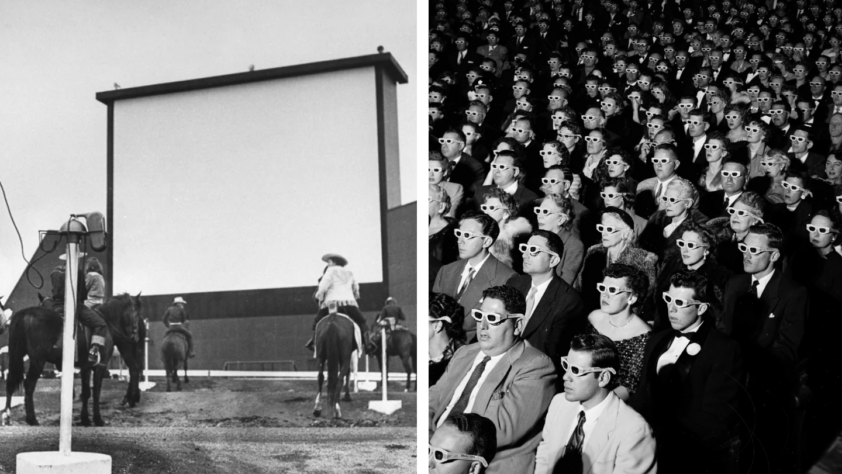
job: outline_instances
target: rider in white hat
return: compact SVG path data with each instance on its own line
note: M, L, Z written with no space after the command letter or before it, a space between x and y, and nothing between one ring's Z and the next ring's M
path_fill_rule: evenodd
M193 342L192 333L188 330L189 324L186 308L186 302L181 296L177 296L174 300L172 305L168 307L164 315L163 320L164 325L171 331L178 332L186 337L188 344L189 357L195 357L193 350Z
M320 309L314 321L313 330L315 334L316 323L329 314L329 305L334 304L338 305L338 312L349 316L359 326L363 341L363 347L366 347L368 339L365 319L358 307L357 302L359 298L359 286L350 270L344 268L348 261L339 254L329 253L324 255L321 259L328 264L319 280L319 287L314 297L319 301ZM311 338L305 346L312 350L315 338Z

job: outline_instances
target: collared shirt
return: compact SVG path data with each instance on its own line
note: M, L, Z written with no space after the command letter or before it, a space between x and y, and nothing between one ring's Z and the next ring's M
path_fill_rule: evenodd
M690 343L690 340L686 337L675 337L670 346L661 356L658 360L656 370L658 374L665 365L675 364L678 359ZM688 334L697 332L703 322L702 318L700 316L696 323L682 331L682 334Z
M666 226L665 227L663 233L664 237L667 238L677 229L678 225L679 226L687 219L687 215L685 215L685 217L679 221L677 222L672 222Z
M512 195L518 190L518 182L516 179L515 181L507 187L506 188L502 188L505 193Z
M594 171L601 161L605 153L604 151L597 155L588 155L585 165L583 169L583 174L590 179L593 179L593 173Z
M752 286L754 281L758 281L758 285L757 290L758 297L763 294L765 288L771 279L775 272L774 270L764 277L758 279L752 274Z
M536 286L533 281L531 288L535 288L536 292L534 298L534 303L532 309L532 313L526 315L524 319L523 326L525 328L535 309L538 305L542 297L546 291L550 282L552 281L552 278L548 278L546 281Z
M707 138L706 134L705 134L693 140L694 151L693 160L694 162L700 153L703 148ZM706 160L703 156L702 158Z
M727 199L727 207L732 207L735 203L736 201L743 192L741 190L740 192L734 195L729 197L730 196L725 195L725 199Z
M584 440L582 446L583 451L589 440L598 420L608 403L610 397L610 393L605 399L591 409L585 409L580 402L577 413L573 420L572 425L570 426L566 437L561 439L569 439L578 425L578 413L584 411L585 415L585 422L583 425ZM586 376L593 376L591 373Z
M658 198L661 196L663 196L666 191L668 184L678 176L674 173L673 176L665 181L660 181L656 176L656 183L653 190L653 193L656 193L655 197ZM658 190L660 186L660 192L658 196Z
M472 267L471 263L467 263L462 273L462 276L460 280L460 284L458 285L457 290L462 288L463 285L466 280L469 273ZM485 262L487 261L491 254L489 253L480 263L476 265L475 270L474 279L478 273Z
M437 427L439 427L444 423L450 412L461 396L474 370L487 355L481 350L478 352L472 365L455 390L452 399L438 421ZM493 369L506 354L505 352L497 356L492 356L486 364L482 374L474 388L471 394L467 405L463 413L470 413L472 409L478 392Z

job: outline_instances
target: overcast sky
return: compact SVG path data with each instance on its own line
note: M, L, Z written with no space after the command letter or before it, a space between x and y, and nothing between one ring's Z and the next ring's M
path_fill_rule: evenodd
M0 10L0 177L23 239L27 259L37 249L38 230L55 229L71 214L96 210L106 214L106 106L95 100L95 93L114 89L115 82L126 88L242 72L252 64L261 69L371 54L381 45L391 52L410 78L409 84L398 86L398 98L402 199L404 203L416 201L416 63L416 9L414 3L390 0L340 1L133 1L75 1L43 0L36 2L1 2ZM25 268L17 237L4 205L0 203L0 296L9 294ZM334 100L342 102L342 90L337 90Z

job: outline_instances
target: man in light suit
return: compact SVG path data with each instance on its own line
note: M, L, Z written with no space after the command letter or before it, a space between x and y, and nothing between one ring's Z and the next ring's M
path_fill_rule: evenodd
M637 391L631 398L629 405L643 415L654 429L658 440L658 462L663 472L700 473L721 473L734 472L738 441L739 407L746 379L742 355L739 344L718 331L712 318L703 317L707 312L714 297L708 280L703 274L683 268L672 276L669 291L660 295L668 304L668 316L671 327L651 336L644 350L641 379Z
M429 391L429 425L433 435L449 416L465 413L474 413L490 419L497 428L497 453L488 467L488 473L517 473L532 474L535 462L535 451L539 442L542 421L555 391L556 371L550 359L521 338L526 303L522 294L514 288L504 285L488 288L483 293L483 302L479 310L473 313L471 319L479 316L479 342L462 347L454 354L444 374Z
M494 60L496 64L496 70L495 74L498 78L502 76L503 70L508 68L508 49L504 46L499 44L499 33L495 31L490 31L486 37L489 44L481 46L476 50L478 54L486 58Z
M462 218L456 231L459 254L459 260L444 266L438 272L432 291L446 294L456 299L465 310L465 320L463 324L466 334L466 341L471 342L476 334L476 321L470 317L470 311L480 307L483 290L487 288L504 284L516 272L490 254L489 249L499 235L499 226L493 218L481 212L468 212Z
M606 336L599 334L581 334L572 340L570 350L563 363L566 368L563 378L565 391L553 397L546 419L541 441L537 449L535 474L545 474L558 472L569 473L618 474L653 473L657 472L656 444L650 427L643 417L629 407L613 392L619 367L619 354L613 342Z
M560 357L567 353L571 339L583 329L585 318L583 304L578 292L556 275L555 269L560 263L564 247L558 234L544 230L535 230L526 244L521 244L521 251L523 255L523 267L525 275L515 275L508 280L507 284L522 292L526 298L527 304L524 326L523 338L550 357L559 373L561 373Z

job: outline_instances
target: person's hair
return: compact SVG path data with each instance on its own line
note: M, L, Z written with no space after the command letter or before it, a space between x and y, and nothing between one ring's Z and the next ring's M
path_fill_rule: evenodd
M706 246L711 255L713 256L717 242L716 238L712 230L707 226L691 220L688 220L683 223L683 232L692 232L697 234L703 245Z
M430 184L429 189L432 198L440 204L444 204L444 207L441 213L442 215L446 215L450 211L452 204L451 199L442 186Z
M509 213L509 220L518 214L519 205L517 200L513 195L509 194L502 189L496 187L492 187L484 194L484 203L487 203L489 199L498 199L503 208Z
M750 191L744 191L733 204L741 203L748 207L759 217L763 218L765 207L765 199L757 193Z
M751 126L755 126L760 129L760 131L763 135L763 139L762 141L766 142L772 138L770 134L772 127L762 120L752 120L746 125Z
M518 155L523 156L524 150L521 144L517 142L514 138L508 137L501 137L494 141L491 146L490 151L493 157L493 151L502 143L506 143L509 148L517 153Z
M467 220L476 220L481 226L483 235L490 237L493 243L499 235L500 229L498 223L490 216L482 212L474 211L467 211L458 222L461 223Z
M649 290L649 283L648 276L641 270L633 266L619 263L615 263L608 266L603 273L604 277L620 279L624 278L627 286L633 295L637 297L637 300L630 310L637 315L642 308Z
M572 121L567 121L560 126L559 131L563 128L567 128L573 135L577 135L582 136L583 128L578 123L570 122ZM581 143L584 140L580 140ZM573 116L575 117L575 113Z
M492 461L497 452L497 430L495 424L489 419L474 413L462 413L449 415L444 421L442 426L451 426L459 432L464 433L471 439L471 444L464 454L478 456L482 457L489 465Z
M718 130L716 130L707 132L707 139L706 144L713 140L719 141L722 144L724 151L728 152L728 156L730 156L730 148L731 142L724 133Z
M777 250L781 250L783 245L783 235L780 229L776 225L767 223L758 223L750 227L749 233L757 235L764 235L767 237L768 247Z
M688 180L679 177L670 181L667 186L667 190L671 188L678 188L682 190L686 200L691 198L692 202L690 208L694 208L698 207L699 195L697 188Z
M787 169L784 174L784 180L791 178L795 178L801 180L801 186L804 190L809 191L810 189L810 180L808 172L806 170L796 169ZM802 199L806 198L806 196L802 196Z
M555 203L559 208L560 212L566 216L567 218L566 222L560 227L563 229L568 229L572 226L573 220L573 206L571 200L559 193L552 193L547 195L544 199L547 199ZM560 167L565 175L565 177L570 176L569 170Z
M611 375L609 384L605 388L611 391L619 385L620 359L620 354L614 342L609 338L601 334L593 333L588 334L579 334L572 339L570 347L571 350L590 354L592 367L596 367L606 369L611 368L615 370L615 374ZM593 376L598 378L601 374L597 372Z
M483 299L488 298L496 299L502 302L506 311L510 314L525 314L526 306L525 296L518 290L513 287L506 285L500 285L487 288L482 293Z
M561 158L560 162L562 166L569 166L570 162L570 153L568 149L559 141L555 139L543 142L542 147L549 146L556 150L559 154Z
M464 339L465 335L463 327L464 313L464 308L452 297L443 293L431 293L429 299L429 315L438 318L448 316L452 322L442 321L446 333L449 338L455 340L460 341Z
M623 204L625 209L633 209L635 202L635 191L632 187L631 183L626 179L622 178L610 178L602 181L600 184L600 190L603 191L608 187L613 187L619 193L623 194Z
M101 275L103 274L103 269L101 264L96 257L89 257L86 262L85 273L97 273Z
M625 99L618 91L613 91L606 94L603 100L608 99L613 99L615 102L615 106L617 109L616 115L620 116L625 108Z
M790 167L791 162L789 158L786 153L781 149L776 148L772 148L766 152L765 157L774 159L776 161L782 162L784 165L782 169L786 170Z
M724 114L727 115L731 112L736 113L740 118L741 124L745 125L745 122L748 115L749 109L745 106L741 104L728 104L724 110Z
M559 235L554 232L549 231L545 230L537 229L532 232L531 236L543 237L547 242L547 248L552 251L558 254L559 258L559 266L561 263L560 261L564 251L564 245Z
M519 171L518 176L515 177L515 180L519 182L523 182L527 173L527 170L525 165L525 161L522 155L510 150L503 150L498 152L494 160L501 157L510 157L512 160L512 167L518 168Z
M837 231L842 230L842 222L840 222L840 218L838 210L838 206L834 206L833 211L823 209L816 212L813 217L820 216L829 220L831 228ZM832 236L831 244L835 246L842 242L842 232L838 232Z
M677 288L683 288L692 289L694 293L693 299L704 303L711 304L712 295L708 293L709 285L708 279L703 273L683 268L673 274L670 279L670 284Z
M663 143L655 147L655 151L665 151L672 155L673 161L678 161L678 149L674 144L670 143Z
M452 166L451 162L440 153L440 151L434 150L430 150L429 155L428 161L435 161L441 163L444 179L451 175L452 170Z
M450 127L452 128L447 129L442 136L442 137L447 134L449 133L456 134L459 141L463 142L461 143L466 143L466 137L462 131L460 127L460 129L454 128Z
M667 104L677 103L678 101L673 93L669 87L668 83L665 81L657 81L650 84L650 90L657 89L661 90L665 97L664 103Z

